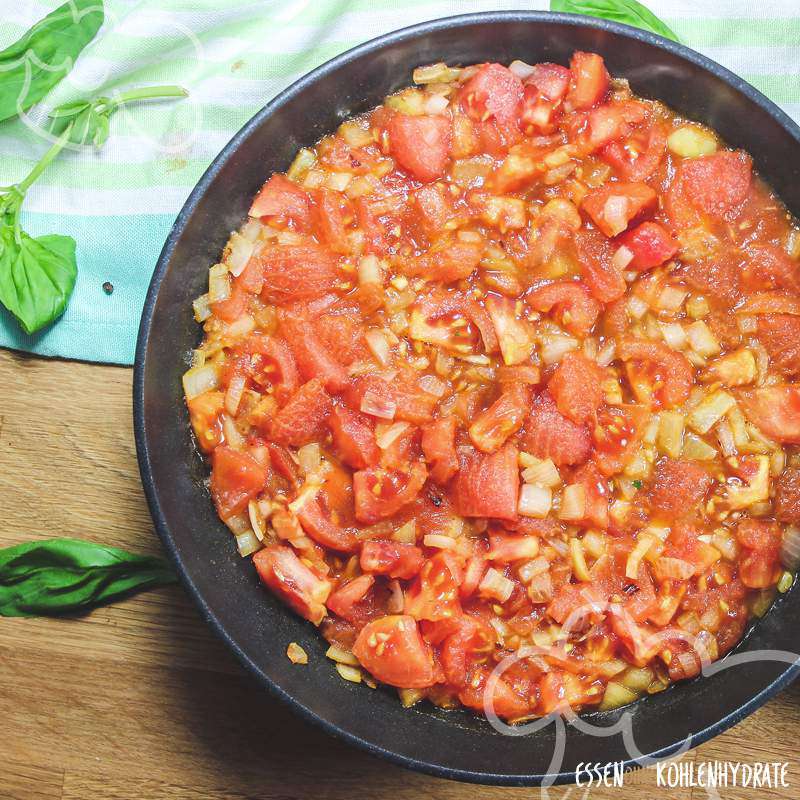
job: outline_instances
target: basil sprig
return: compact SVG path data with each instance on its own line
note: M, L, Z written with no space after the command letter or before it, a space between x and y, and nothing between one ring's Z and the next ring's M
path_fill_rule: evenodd
M35 24L18 40L0 52L0 121L13 117L40 101L71 69L74 61L88 43L92 40L104 21L104 12L102 0L69 0Z
M593 16L626 24L656 33L674 41L679 41L677 35L661 20L647 8L636 0L550 0L550 10L556 12L565 12Z
M121 549L79 540L64 538L31 542L0 549L0 616L54 615L87 610L140 590L172 584L178 580L169 565L163 558L130 553Z

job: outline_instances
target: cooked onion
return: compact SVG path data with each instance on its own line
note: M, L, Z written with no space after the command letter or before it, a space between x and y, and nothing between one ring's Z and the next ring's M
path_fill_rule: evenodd
M418 385L423 391L436 397L443 397L447 389L447 384L435 376L430 374L424 374L418 381Z
M239 553L243 558L261 549L261 543L252 530L248 530L243 533L236 536L236 542Z
M255 247L254 242L237 233L233 233L229 242L230 246L230 251L228 255L227 261L230 272L234 277L238 277L244 270L250 259Z
M630 249L623 245L617 249L617 250L611 260L611 266L622 272L634 258L634 254Z
M795 572L800 566L800 528L794 525L789 525L784 530L780 553L782 565L788 570Z
M375 328L370 328L364 335L366 341L372 353L381 366L388 366L391 360L391 353L390 346L385 334L382 330Z
M518 513L523 516L544 519L550 511L552 504L552 494L551 489L526 483L522 485L519 497L518 508Z
M235 374L231 379L225 395L224 403L226 411L234 418L237 414L240 403L246 384L246 376L239 374Z
M561 505L558 514L559 518L566 521L578 521L584 519L586 514L586 493L583 484L571 484L566 486L562 494Z
M216 366L213 364L207 364L200 367L195 367L184 373L182 380L185 395L188 401L207 391L218 388L219 378Z
M610 195L606 201L603 210L602 215L612 231L613 235L617 235L626 229L628 225L627 213L629 204L629 199L623 195Z
M515 584L492 566L486 572L478 587L481 595L496 600L500 603L506 602L512 594Z
M436 115L444 113L447 109L449 105L449 101L446 95L434 94L426 98L424 106L425 113L431 115Z
M395 416L397 405L394 401L383 398L376 394L371 390L367 390L362 398L360 405L360 410L365 413L380 419L392 420Z
M520 60L513 60L509 66L509 70L522 80L524 80L534 74L536 70L536 67L528 64Z
M409 429L409 423L405 422L398 422L388 426L377 426L375 438L379 448L384 450L389 448L393 443Z

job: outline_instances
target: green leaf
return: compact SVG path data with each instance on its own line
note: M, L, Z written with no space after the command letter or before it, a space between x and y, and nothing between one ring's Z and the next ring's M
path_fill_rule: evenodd
M26 333L31 334L53 321L63 313L74 287L77 271L74 240L70 237L52 234L34 238L20 230L18 240L13 226L7 225L0 232L0 301L15 316Z
M674 41L679 41L678 37L667 25L644 6L636 0L550 0L550 10L556 12L565 12L597 17L634 26L658 34Z
M121 549L67 538L32 542L0 549L0 615L9 616L50 615L89 609L135 591L176 583L176 577L167 562L158 557L133 554Z
M31 27L19 40L0 52L0 121L13 117L42 99L71 70L75 60L87 44L92 40L104 21L103 0L69 0Z

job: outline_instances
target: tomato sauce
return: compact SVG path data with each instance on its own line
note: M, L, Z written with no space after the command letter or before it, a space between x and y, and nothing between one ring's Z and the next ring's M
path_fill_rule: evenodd
M625 81L611 79L600 55L577 52L569 65L483 64L456 70L440 63L415 70L416 84L298 154L289 171L269 177L209 278L209 291L193 305L206 335L183 382L193 430L211 465L210 492L219 514L269 590L326 636L343 677L396 686L405 705L425 699L444 707L463 706L515 720L570 708L615 707L689 677L736 645L747 623L793 582L782 556L785 535L800 519L800 277L798 224L754 172L750 155L726 147L712 131L632 94ZM509 669L495 673L499 662L522 652Z

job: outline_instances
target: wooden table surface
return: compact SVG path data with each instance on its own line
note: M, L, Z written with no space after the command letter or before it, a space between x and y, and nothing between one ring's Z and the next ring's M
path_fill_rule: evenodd
M180 800L253 798L341 800L352 798L482 800L539 796L539 790L475 787L411 773L337 742L297 718L255 684L200 619L181 587L147 592L77 619L0 619L0 798L84 800L88 798L135 798ZM0 351L0 503L2 510L0 546L42 537L74 536L149 553L160 552L139 482L132 431L130 369L46 360ZM800 797L800 688L795 684L735 728L685 755L685 760L789 761L790 788L777 790L721 789L722 798ZM563 787L549 792L553 798L703 798L706 790L655 788L656 774L651 768L626 776L625 788L581 789Z

